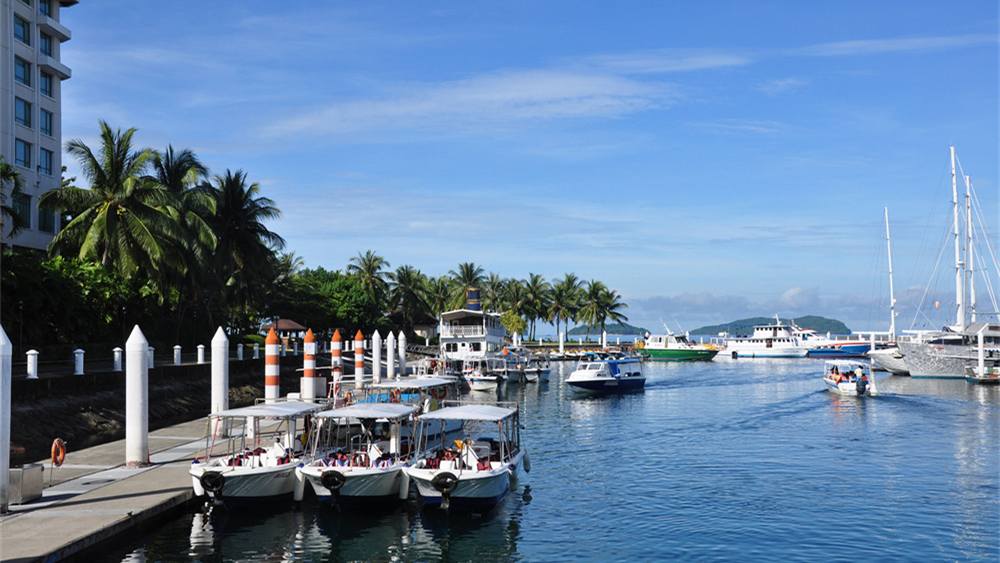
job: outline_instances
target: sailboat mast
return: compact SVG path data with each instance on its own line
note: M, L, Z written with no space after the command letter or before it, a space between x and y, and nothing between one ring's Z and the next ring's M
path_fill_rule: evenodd
M959 214L955 160L955 150L952 145L950 148L951 160L951 173L953 193L953 203L954 217L953 230L955 250L956 284L956 298L957 310L956 327L958 331L965 327L965 313L964 290L960 242L961 242L959 230Z
M890 305L890 341L895 342L896 338L896 334L895 321L896 315L894 308L896 301L894 297L893 279L893 275L891 255L891 247L889 227L887 206L885 209L884 207L887 240L887 244L889 275Z
M974 236L971 205L971 182L968 175L963 175L966 186L966 257L965 268L968 281L967 285L969 289L968 309L971 315L971 322L976 322L976 300L974 284L974 246L973 244Z

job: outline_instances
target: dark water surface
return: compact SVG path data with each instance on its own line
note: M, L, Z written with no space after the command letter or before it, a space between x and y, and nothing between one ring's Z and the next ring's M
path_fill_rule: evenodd
M485 517L422 511L416 499L382 515L343 514L308 499L300 507L257 513L184 514L136 542L109 549L94 561L309 562L372 561L473 561L482 563L516 561L1000 561L1000 389L949 380L923 380L877 374L880 397L862 399L830 395L821 380L822 362L811 360L719 360L709 363L678 364L646 363L647 387L643 394L615 397L578 398L562 382L574 364L555 364L550 383L508 387L503 399L518 401L533 472L522 475L503 505ZM487 400L487 396L473 392L472 399Z

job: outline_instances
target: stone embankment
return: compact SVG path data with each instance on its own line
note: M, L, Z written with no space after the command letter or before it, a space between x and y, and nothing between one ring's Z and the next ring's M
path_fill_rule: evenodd
M47 457L54 439L58 437L65 441L69 450L77 450L125 438L125 377L123 373L104 372L79 376L49 376L36 380L14 379L13 384L11 430L11 465L15 466ZM157 366L149 371L149 431L206 416L209 412L211 395L211 364L192 364L177 366ZM230 361L230 408L252 404L256 398L264 396L263 359L256 360ZM300 373L295 371L295 366L282 366L281 377L282 394L298 390Z

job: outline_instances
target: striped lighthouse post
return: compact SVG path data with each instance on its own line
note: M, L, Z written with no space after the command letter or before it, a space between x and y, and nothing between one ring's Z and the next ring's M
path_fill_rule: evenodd
M343 373L343 363L342 352L343 344L341 335L337 329L331 339L331 376L333 387L333 393L334 399L339 391L340 380Z
M354 343L355 349L355 388L359 389L362 387L364 379L364 360L363 339L363 335L359 329L356 334Z
M303 400L313 402L316 397L316 349L317 347L315 338L311 329L308 329L304 339L304 363L303 365L304 369L300 392Z
M396 376L396 359L395 355L396 349L396 339L394 333L390 331L387 337L386 343L387 353L387 370L386 375L388 380L393 380Z
M280 342L273 328L271 328L265 340L265 403L274 403L280 396Z

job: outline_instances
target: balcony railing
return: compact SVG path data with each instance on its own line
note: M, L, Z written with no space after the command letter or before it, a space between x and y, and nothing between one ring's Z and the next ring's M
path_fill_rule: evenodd
M504 336L503 328L499 329L491 328L485 330L483 326L473 325L460 325L450 326L446 325L442 327L441 337L481 337L486 335L495 336Z

